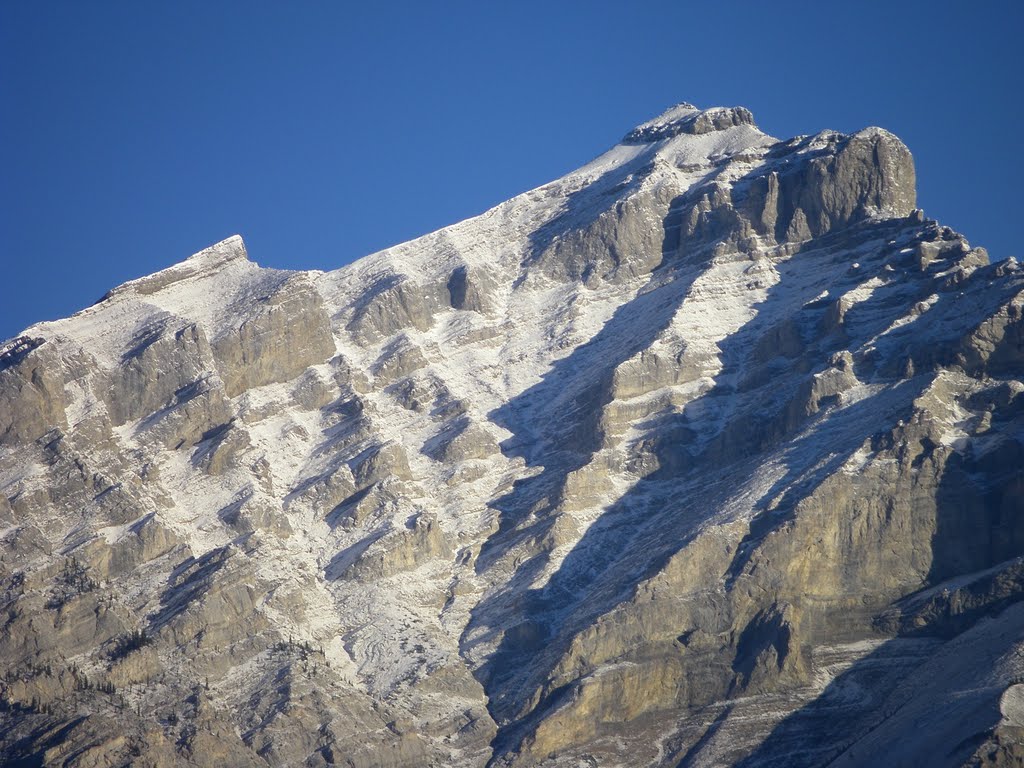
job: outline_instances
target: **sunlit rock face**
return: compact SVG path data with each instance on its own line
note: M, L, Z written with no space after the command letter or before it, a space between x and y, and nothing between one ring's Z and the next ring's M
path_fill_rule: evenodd
M295 273L258 267L234 237L161 272L123 285L72 318L35 325L0 347L0 751L14 765L621 766L1014 765L1022 760L1024 653L1024 274L1012 258L999 262L915 209L913 158L899 140L879 128L777 140L759 131L749 110L679 105L637 128L593 163L471 219L332 271Z

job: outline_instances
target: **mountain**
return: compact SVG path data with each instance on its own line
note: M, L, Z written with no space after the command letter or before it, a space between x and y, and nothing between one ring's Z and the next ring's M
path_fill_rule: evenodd
M998 263L916 209L912 155L895 136L878 128L777 140L759 131L747 109L678 106L634 129L593 163L478 216L327 273L259 268L236 237L120 288L68 319L35 325L0 347L0 750L10 765L683 766L1013 765L1024 757L1024 273L1013 258Z

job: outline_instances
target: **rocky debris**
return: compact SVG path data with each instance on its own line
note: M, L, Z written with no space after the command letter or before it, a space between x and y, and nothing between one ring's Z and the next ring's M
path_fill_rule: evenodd
M234 237L160 273L125 284L71 319L37 325L0 349L0 755L31 764L459 766L511 765L1008 765L1020 762L1024 424L1023 274L1015 260L996 261L915 208L913 159L900 141L880 128L776 140L758 131L747 109L679 106L629 132L624 142L582 169L467 221L328 273L290 273L258 267Z

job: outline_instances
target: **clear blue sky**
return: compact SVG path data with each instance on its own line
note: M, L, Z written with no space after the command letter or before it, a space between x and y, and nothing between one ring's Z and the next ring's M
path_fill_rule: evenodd
M464 2L152 2L5 0L0 15L0 339L33 322L63 316L91 303L115 284L167 266L234 232L244 235L252 259L271 267L327 269L478 213L519 192L564 174L614 144L627 129L683 99L698 105L747 105L762 129L781 138L831 127L845 132L876 124L899 134L916 156L920 206L999 258L1023 254L1017 238L1021 195L1024 2L685 2L681 0Z

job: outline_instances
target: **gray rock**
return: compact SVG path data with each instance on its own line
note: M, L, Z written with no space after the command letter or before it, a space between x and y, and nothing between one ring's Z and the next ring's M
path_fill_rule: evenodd
M155 323L138 328L129 347L122 352L119 367L110 373L108 383L103 392L111 422L117 426L152 415L164 408L171 408L194 397L198 391L205 388L213 367L210 347L203 329L195 324L179 326L170 318L158 318Z
M490 312L490 302L488 295L493 288L489 283L486 273L471 270L467 265L461 265L453 270L447 282L447 288L451 306L456 309L486 313Z
M355 305L353 316L346 327L361 343L370 343L390 336L405 328L413 328L422 332L431 327L434 314L442 307L447 305L450 299L446 285L420 285L401 275L392 275L379 279L364 292Z
M334 356L335 346L328 316L321 298L305 274L299 274L285 282L271 294L260 298L256 304L244 308L246 319L213 342L213 354L228 396L233 397L249 389L296 378L310 366L325 362Z
M45 345L45 339L20 337L4 345L0 352L0 443L15 443L32 441L41 437L53 427L66 428L64 385L56 354Z

